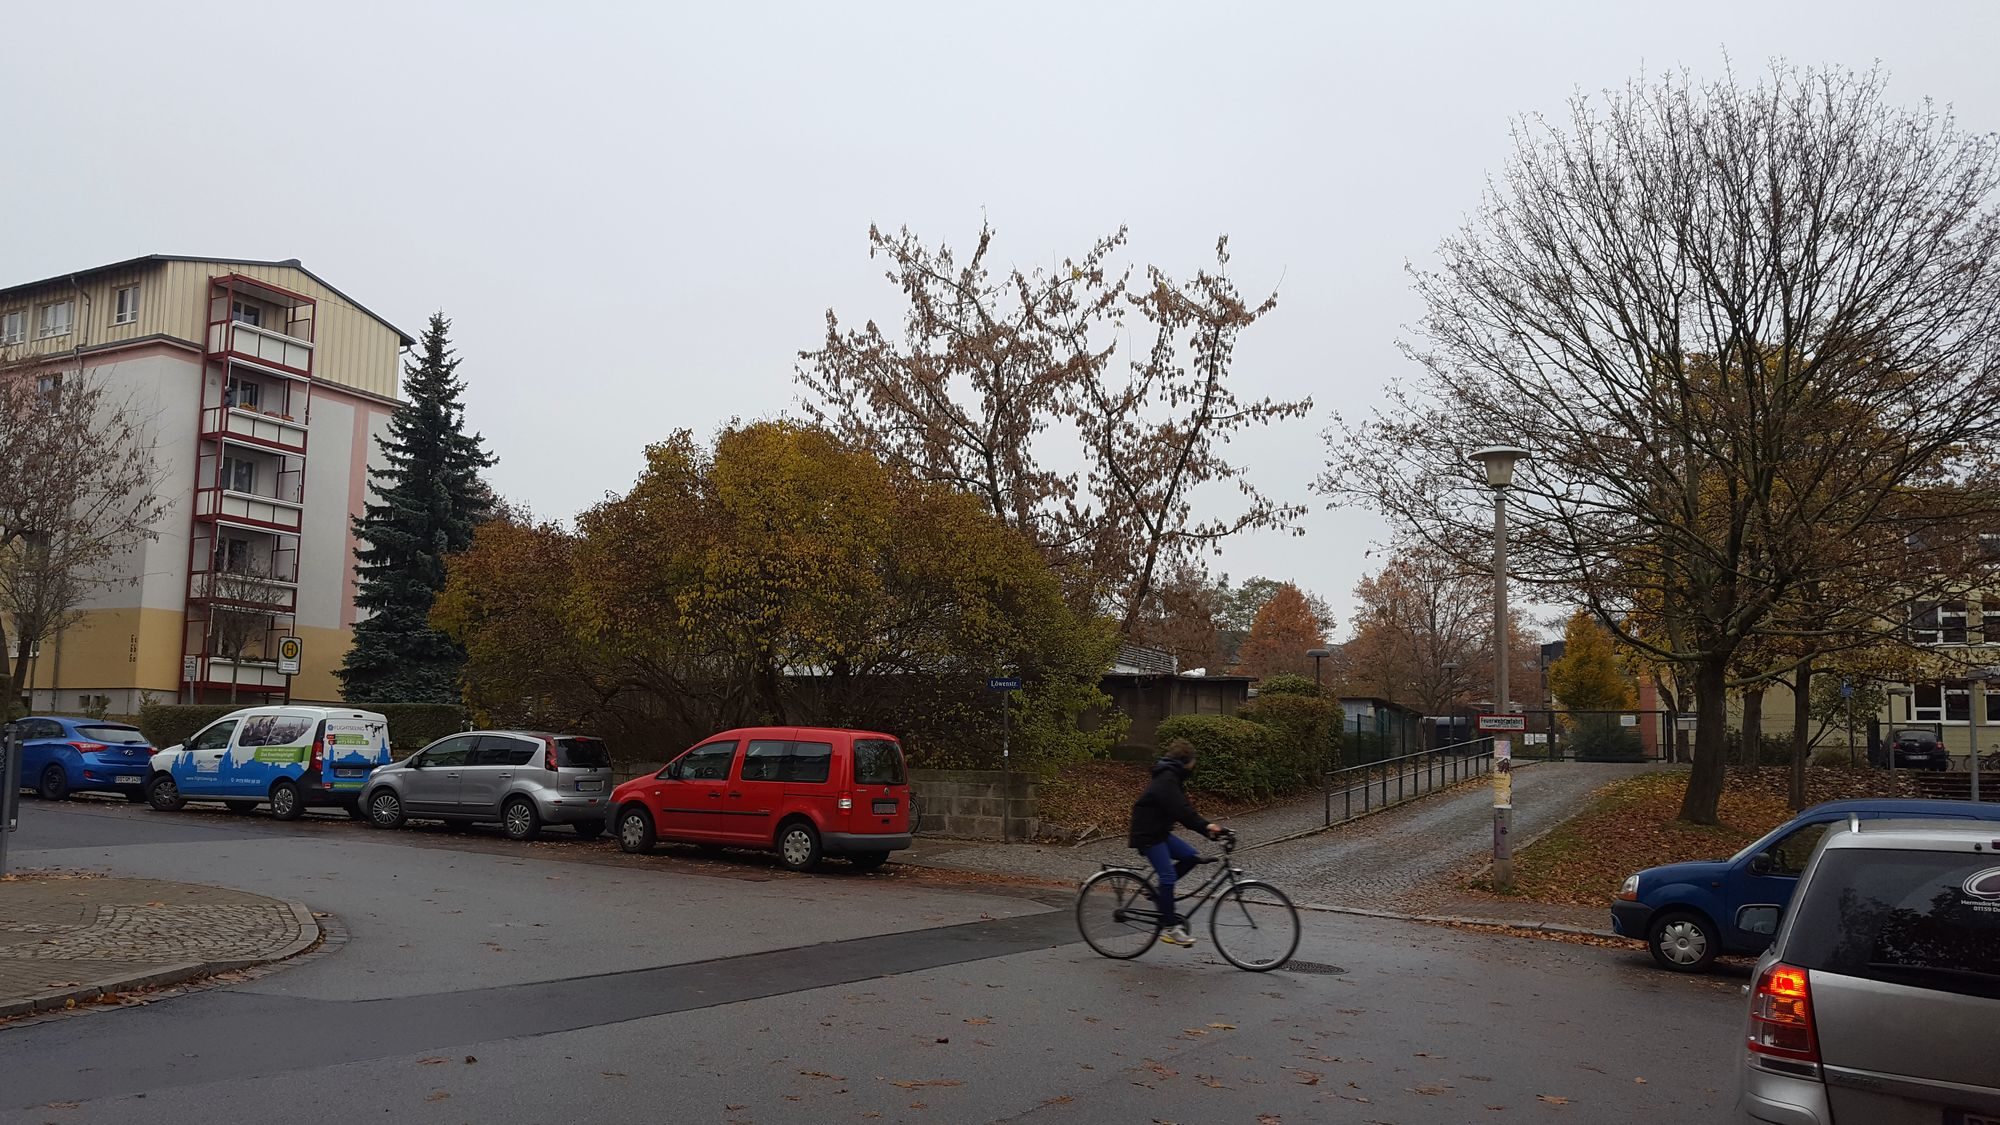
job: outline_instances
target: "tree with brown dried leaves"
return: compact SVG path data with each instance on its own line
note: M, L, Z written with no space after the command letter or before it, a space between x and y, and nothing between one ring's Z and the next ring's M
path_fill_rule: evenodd
M1115 616L1128 638L1139 635L1157 584L1230 536L1252 529L1291 529L1304 508L1272 501L1251 484L1221 450L1240 431L1305 414L1311 401L1239 400L1229 381L1237 336L1274 307L1275 296L1251 305L1227 278L1227 239L1217 242L1217 265L1180 284L1150 268L1144 292L1128 291L1129 273L1110 264L1126 240L1123 228L1052 269L1014 270L998 278L986 263L994 233L983 225L974 254L961 265L948 247L928 248L906 229L891 237L871 227L871 252L890 259L889 277L909 302L900 343L872 323L846 332L830 309L823 347L802 353L797 378L811 393L805 408L817 420L925 477L975 493L992 513L1029 537L1065 579L1073 605ZM1235 515L1195 519L1192 498L1206 483L1233 481L1243 497ZM1152 328L1153 346L1114 376L1115 337L1130 314ZM1066 473L1043 466L1039 443L1051 437L1081 445L1087 469Z
M1308 654L1311 650L1325 648L1328 643L1327 631L1302 590L1292 583L1280 583L1257 613L1239 656L1238 673L1264 678L1284 674L1312 677L1315 663Z
M1513 576L1544 600L1582 602L1625 642L1691 682L1697 702L1696 761L1682 812L1689 821L1714 824L1723 781L1727 693L1737 649L1771 628L1801 640L1893 625L1906 596L1976 580L1985 566L1974 537L2000 516L2000 495L1989 485L2000 405L2000 141L1960 131L1947 113L1889 105L1881 74L1777 68L1759 85L1676 77L1573 103L1567 129L1532 119L1517 126L1514 159L1473 220L1440 246L1439 267L1416 278L1426 310L1410 353L1424 377L1377 418L1335 428L1324 491L1340 500L1371 503L1435 549L1475 566L1488 551L1490 494L1465 455L1495 439L1530 447L1511 496ZM1788 623L1780 611L1818 584L1855 600Z

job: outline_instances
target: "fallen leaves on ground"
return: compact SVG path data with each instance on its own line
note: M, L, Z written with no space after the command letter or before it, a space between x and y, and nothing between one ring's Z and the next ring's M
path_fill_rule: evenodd
M1727 857L1793 816L1788 804L1789 770L1777 768L1730 768L1718 808L1719 826L1694 825L1677 819L1689 775L1687 770L1662 771L1622 780L1602 788L1585 810L1515 856L1515 896L1558 905L1601 906L1608 902L1631 872L1668 863ZM1877 772L1811 768L1807 772L1807 802L1888 794L1888 776Z
M927 1087L957 1087L963 1084L960 1080L940 1079L933 1080L895 1080L890 1084L902 1089L915 1089Z
M1545 1094L1538 1094L1537 1099L1542 1102L1549 1104L1561 1106L1569 1103L1568 1097Z
M1059 774L1037 784L1038 811L1044 825L1063 827L1071 837L1089 829L1094 837L1125 835L1134 801L1149 781L1151 762L1095 761L1066 766ZM1212 819L1234 816L1268 804L1262 801L1230 801L1202 791L1194 786L1189 793L1195 806Z

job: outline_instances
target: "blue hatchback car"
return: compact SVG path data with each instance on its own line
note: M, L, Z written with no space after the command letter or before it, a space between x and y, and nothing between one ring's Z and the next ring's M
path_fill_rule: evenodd
M1684 972L1705 972L1718 954L1756 956L1768 948L1800 877L1826 831L1851 819L2000 820L2000 804L1897 798L1836 800L1811 807L1726 860L1685 862L1650 868L1628 877L1611 906L1615 932L1646 941L1656 962L1665 969Z
M119 792L133 802L145 801L145 787L153 748L138 727L98 720L47 716L32 716L18 721L23 725L22 783L47 800L63 800L73 792Z

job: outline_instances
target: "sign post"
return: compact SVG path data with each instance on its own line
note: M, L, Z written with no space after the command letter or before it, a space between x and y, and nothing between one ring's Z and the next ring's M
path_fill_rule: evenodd
M286 636L280 639L278 649L278 669L285 679L285 703L290 704L292 697L292 678L300 672L302 655L302 644L298 637Z
M9 837L18 827L18 808L23 748L23 732L19 723L7 723L0 733L0 760L0 875L6 874Z
M199 675L199 657L192 655L184 655L182 666L182 681L187 687L188 695L187 702L192 703L198 702L196 695L196 682Z
M1018 677L992 677L987 682L988 691L999 694L1001 704L1002 722L1002 779L1003 783L1002 806L1002 837L1004 843L1011 843L1011 815L1013 800L1009 746L1010 706L1009 694L1021 689L1022 683Z
M1498 889L1512 889L1511 829L1513 817L1513 808L1511 796L1511 740L1504 738L1495 738L1493 753L1494 832L1492 885Z

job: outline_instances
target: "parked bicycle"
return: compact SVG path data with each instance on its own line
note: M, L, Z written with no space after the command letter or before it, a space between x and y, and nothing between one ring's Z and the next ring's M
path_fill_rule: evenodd
M1235 967L1257 973L1281 968L1294 954L1301 934L1298 913L1288 897L1274 885L1246 877L1230 858L1237 844L1234 832L1222 833L1223 855L1201 857L1199 864L1215 864L1218 869L1197 887L1176 895L1180 914L1191 923L1197 911L1214 899L1210 912L1210 934L1218 952ZM1075 906L1079 932L1094 951L1113 959L1134 959L1158 943L1165 921L1157 910L1154 877L1149 870L1107 864L1081 885Z

